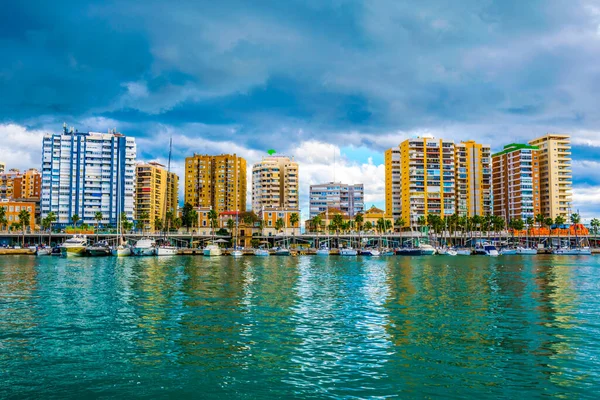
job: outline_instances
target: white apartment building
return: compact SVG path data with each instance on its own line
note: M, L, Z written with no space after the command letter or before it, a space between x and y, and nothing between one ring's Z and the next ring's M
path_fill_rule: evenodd
M283 156L271 156L263 158L260 162L253 165L252 172L252 209L256 214L260 214L262 209L268 207L276 207L290 209L299 209L298 189L299 185L298 176L298 163L291 158Z
M57 225L62 226L70 225L74 214L79 215L79 223L96 224L95 215L98 210L104 215L101 223L116 226L121 213L125 212L129 221L134 219L134 201L136 150L135 139L113 131L106 133L89 132L85 133L69 130L65 126L62 134L45 134L43 140L42 167L42 187L41 208L42 218L52 211L57 215Z
M330 182L328 183L318 184L310 186L310 197L309 201L310 215L310 219L330 208L335 208L339 209L343 212L352 217L359 213L364 213L364 184L345 184L337 182Z

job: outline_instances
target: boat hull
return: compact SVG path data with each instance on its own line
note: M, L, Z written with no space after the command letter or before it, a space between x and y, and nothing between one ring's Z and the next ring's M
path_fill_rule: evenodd
M124 257L131 256L131 249L129 248L123 248L121 249L113 249L112 251L112 255L118 257Z
M351 249L341 249L340 252L340 256L357 256L358 254L357 250Z
M235 250L231 252L231 256L236 257L240 257L244 255L242 251L240 250Z
M152 256L156 255L156 250L154 247L146 248L140 248L134 247L132 251L133 251L133 255L138 256Z
M81 246L83 247L61 247L61 255L67 257L79 257L84 256L86 248L86 247Z
M93 249L93 248L87 250L88 255L92 257L99 257L110 256L112 252L111 251L110 249L104 249L106 248L98 249Z
M177 248L171 247L159 247L156 251L156 255L159 256L174 256L178 254L178 252Z
M256 250L254 253L255 256L268 256L270 255L269 251L265 250Z
M516 250L516 254L519 255L537 255L537 249L525 248L519 248Z
M326 249L320 249L316 251L316 255L319 256L328 256L330 255L330 251Z

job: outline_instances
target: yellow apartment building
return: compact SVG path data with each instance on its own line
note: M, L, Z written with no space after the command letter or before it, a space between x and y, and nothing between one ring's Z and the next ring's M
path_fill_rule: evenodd
M139 163L136 167L136 177L135 206L136 220L144 222L145 229L155 231L155 219L159 218L164 221L167 210L176 211L178 207L178 176L172 172L168 172L162 164L155 162ZM141 218L147 214L147 218Z
M385 153L385 188L386 216L395 220L402 218L407 226L415 226L420 217L432 214L445 218L456 213L462 216L483 215L491 212L491 173L490 146L469 141L456 144L452 141L430 137L420 137L403 141L397 148L388 149Z
M559 215L563 217L567 220L571 212L572 188L571 149L570 136L561 134L548 134L533 140L529 141L530 145L538 147L539 153L540 195L540 213L547 217L554 219Z
M34 199L39 200L41 191L41 173L36 169L30 169L24 172L22 172L17 169L12 169L4 173L0 173L0 198L9 199Z
M234 154L224 154L215 156L195 154L191 157L186 158L185 177L185 202L197 208L212 208L218 213L226 211L246 211L246 160Z

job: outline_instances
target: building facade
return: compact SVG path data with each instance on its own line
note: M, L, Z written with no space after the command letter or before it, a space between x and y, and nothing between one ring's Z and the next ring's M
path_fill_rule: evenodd
M270 156L264 158L259 162L253 165L252 172L252 209L256 214L260 214L263 208L278 207L284 209L290 209L299 210L299 204L298 190L299 186L299 169L298 164L291 158L283 156Z
M509 144L501 151L492 155L492 179L494 204L493 209L494 215L501 216L507 222L514 219L520 219L524 221L540 213L539 159L539 152L538 147L521 144Z
M455 145L456 212L461 216L466 216L471 217L475 215L483 216L491 213L492 209L491 172L491 150L489 145L476 143L475 141L464 141Z
M6 164L2 162L0 162L0 174L5 172Z
M22 172L17 169L12 169L9 171L4 173L0 173L0 198L5 199L18 199L39 200L41 193L41 173L36 169L30 169L24 172Z
M148 163L137 163L136 168L135 212L135 218L138 222L144 224L144 228L152 231L156 231L155 222L157 218L164 222L167 211L176 211L178 207L178 176L172 172L168 172L164 165L156 162L150 162Z
M559 215L568 220L571 212L572 190L571 150L570 135L553 134L549 134L544 136L530 141L529 145L536 146L539 150L540 199L540 213L546 217L554 219Z
M27 210L30 215L28 227L32 232L35 228L36 203L33 201L18 200L6 199L2 199L0 202L0 207L5 209L5 217L7 221L7 225L6 228L9 228L20 222L19 214L23 210ZM23 228L19 228L20 231Z
M185 202L197 208L212 208L218 213L226 211L246 211L246 192L247 188L246 177L246 160L234 154L224 154L215 156L194 154L196 155L186 158L185 181Z
M80 223L96 224L95 216L96 212L101 212L103 216L101 223L116 226L120 215L124 211L129 221L134 219L134 191L136 152L135 139L116 132L102 133L91 132L83 133L65 127L62 134L45 134L43 140L42 165L42 218L52 211L57 215L56 225L61 226L72 224L72 215L78 215Z
M358 213L364 213L364 184L345 184L337 182L328 182L330 183L319 184L310 186L310 199L309 197L310 219L328 209L326 208L334 208L339 209L352 217Z
M385 182L386 216L395 220L401 218L407 226L416 225L419 218L431 214L445 218L456 213L462 216L485 215L491 212L491 189L490 146L470 141L455 144L453 141L428 137L422 137L405 140L397 147L385 151Z

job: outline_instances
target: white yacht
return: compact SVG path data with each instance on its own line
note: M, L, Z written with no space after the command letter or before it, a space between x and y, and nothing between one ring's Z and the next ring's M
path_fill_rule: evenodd
M113 256L122 257L130 256L131 254L131 247L127 244L121 244L112 250L112 254Z
M418 248L419 250L419 254L422 255L434 255L436 252L435 248L432 246L428 244L420 244Z
M504 248L500 250L499 254L502 255L516 255L517 253L517 249L515 248Z
M357 256L358 253L357 250L350 247L344 247L346 248L341 248L339 251L339 255L342 256Z
M52 249L49 247L37 247L36 252L35 252L37 256L42 256L51 255Z
M458 256L468 256L472 255L472 249L468 248L460 248L462 249L457 249L456 252Z
M156 241L151 238L145 237L138 240L133 248L133 255L138 256L152 256L156 255Z
M168 245L161 245L156 248L156 255L159 256L173 256L178 254L178 248L174 246Z
M552 251L552 254L559 255L592 255L591 251L589 247L573 248L568 247L564 247L562 248L556 249Z
M381 255L381 252L378 250L374 248L367 248L360 250L360 255L365 256L371 256L376 257Z
M517 255L537 255L537 249L526 247L517 247L516 252Z
M206 256L221 256L222 254L221 248L218 245L214 244L208 244L203 250L203 255Z
M80 235L76 235L71 238L67 239L61 246L61 255L69 257L74 256L84 256L87 245L87 237Z
M483 250L487 256L498 256L499 254L498 250L497 249L494 245L485 245L483 249Z
M254 253L255 256L269 256L270 254L268 250L263 248L259 248L255 250Z
M243 251L238 249L234 249L231 253L231 256L236 257L240 257L244 255Z
M284 247L280 247L276 249L274 255L279 256L290 256L290 250Z
M316 255L321 256L329 256L330 252L330 250L328 246L322 246L316 251Z

